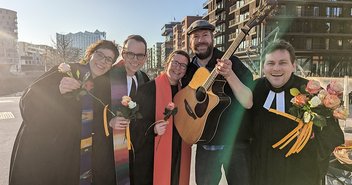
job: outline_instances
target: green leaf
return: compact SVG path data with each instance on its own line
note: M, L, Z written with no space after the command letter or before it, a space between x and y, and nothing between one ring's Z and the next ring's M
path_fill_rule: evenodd
M323 127L327 126L326 119L326 118L320 115L316 114L313 119L312 122L313 120L313 124L317 126L322 128Z
M77 69L76 74L76 75L79 80L80 75L80 71L78 70Z
M296 88L292 88L290 89L290 93L292 96L296 96L300 94L300 91Z

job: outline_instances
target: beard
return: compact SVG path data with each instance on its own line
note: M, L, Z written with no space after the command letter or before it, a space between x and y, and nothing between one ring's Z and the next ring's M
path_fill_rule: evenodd
M213 44L211 43L208 45L207 43L207 50L203 53L198 52L196 48L195 53L195 54L198 58L202 60L208 58L212 53L213 48ZM202 43L198 44L194 47L197 48L198 46L199 45L204 44L206 43Z

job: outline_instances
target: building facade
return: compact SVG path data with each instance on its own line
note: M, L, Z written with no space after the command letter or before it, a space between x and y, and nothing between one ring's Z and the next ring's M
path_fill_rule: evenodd
M161 30L162 36L164 36L164 41L161 45L161 59L162 63L166 60L167 56L173 51L173 41L174 43L173 36L174 38L173 31L173 27L176 25L180 24L180 22L171 22L169 23L164 25Z
M18 63L17 41L18 39L17 17L17 12L11 10L0 8L0 63L1 67L9 69L11 65L12 66L16 66Z
M69 42L70 46L70 47L80 49L82 54L83 53L84 53L86 48L91 44L99 40L105 40L106 38L106 32L101 32L97 30L93 32L84 31L86 32L82 32L63 34L56 34L56 38L57 42L60 42L60 38L62 40L63 37Z
M53 47L52 47L45 45L41 45L33 44L25 42L18 42L19 66L19 71L24 72L28 72L41 71L43 72L48 70L52 67L57 64L55 58L56 52Z
M296 0L279 0L276 14L267 18L264 23L252 29L244 39L235 53L253 72L260 75L260 55L265 49L266 44L273 39L281 38L287 40L295 47L296 51L298 70L304 76L337 76L352 75L352 55L351 51L352 45L352 2L345 0L312 0L308 1ZM214 45L221 50L226 50L244 26L257 10L261 3L261 0L208 0L203 4L203 8L209 11L202 17L215 25L216 29L214 35L215 41Z

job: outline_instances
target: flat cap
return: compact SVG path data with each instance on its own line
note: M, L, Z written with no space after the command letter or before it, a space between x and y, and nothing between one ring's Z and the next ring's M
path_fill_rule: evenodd
M197 20L193 22L190 26L187 31L188 36L189 35L193 32L199 30L211 30L213 32L215 29L215 27L207 21L205 20Z

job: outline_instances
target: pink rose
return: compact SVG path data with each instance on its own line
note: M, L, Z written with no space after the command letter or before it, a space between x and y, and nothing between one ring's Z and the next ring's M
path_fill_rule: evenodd
M329 94L324 98L323 102L326 107L331 109L335 109L340 106L341 101L338 97L338 96L330 94Z
M328 93L334 95L341 96L343 92L343 86L341 84L334 80L335 81L332 81L328 84L327 89Z
M304 94L300 94L296 96L291 99L291 101L294 105L301 106L305 105L307 103L308 99L306 95Z
M333 112L333 116L338 119L345 120L346 120L349 114L347 110L346 109L342 107L340 107L336 108Z
M166 109L171 110L172 110L176 107L175 106L173 102L170 102L170 104L169 102L166 108Z
M317 94L321 89L321 87L319 81L311 80L307 83L306 89L305 89L308 93L314 95L312 94Z

